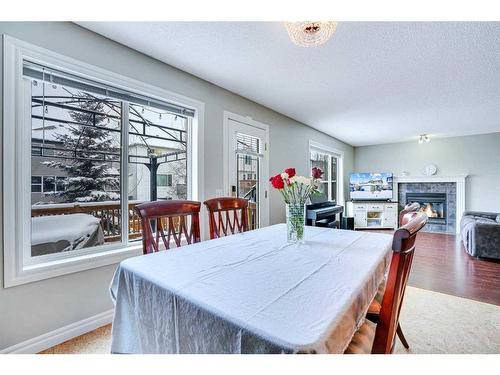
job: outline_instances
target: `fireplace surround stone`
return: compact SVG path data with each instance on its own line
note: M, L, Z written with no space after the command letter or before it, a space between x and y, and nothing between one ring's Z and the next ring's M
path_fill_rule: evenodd
M403 205L404 200L400 197L400 191L407 188L402 184L431 184L424 187L430 192L438 192L443 191L443 186L439 189L439 185L432 185L442 183L446 184L450 183L453 185L445 185L452 190L451 186L454 186L455 192L454 196L447 198L449 220L446 228L440 228L434 227L432 223L427 225L423 230L444 233L460 233L460 221L465 210L466 193L465 190L468 174L455 175L451 176L441 175L400 175L394 177L394 198L398 200L398 205ZM411 190L415 190L414 186ZM444 190L446 192L446 187Z
M444 223L430 222L421 230L432 232L455 233L457 224L456 217L456 183L452 182L414 182L410 183L398 183L398 201L399 209L402 210L407 201L407 194L416 193L422 193L426 194L431 193L438 193L446 195L446 217Z

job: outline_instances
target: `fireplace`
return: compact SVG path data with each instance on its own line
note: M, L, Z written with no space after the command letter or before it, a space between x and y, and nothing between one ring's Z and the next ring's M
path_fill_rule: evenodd
M428 223L434 224L438 224L447 225L447 193L413 193L408 192L406 195L406 202L407 204L416 202L420 204L421 208L420 211L425 212L429 218Z
M443 214L447 218L444 220L437 220L433 218L433 223L429 222L422 230L427 232L444 233L460 233L460 220L465 209L465 186L466 176L403 176L401 177L395 177L395 179L399 211L403 210L406 203L408 194L430 194L431 198L437 194L441 195L440 199L443 203ZM428 202L424 199L420 199L418 196L413 200L422 203ZM433 201L433 209L434 205L438 202Z

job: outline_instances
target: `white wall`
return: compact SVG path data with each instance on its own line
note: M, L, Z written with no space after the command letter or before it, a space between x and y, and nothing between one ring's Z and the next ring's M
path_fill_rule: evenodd
M420 144L416 141L408 143L401 143L359 147L355 147L355 171L359 172L372 171L382 171L392 172L397 175L404 171L408 171L412 175L421 175L425 166L432 163L438 167L438 174L447 176L462 174L469 174L466 183L466 210L475 210L500 212L500 133L438 139L433 139L428 143Z
M0 23L0 34L5 34L117 73L122 74L201 101L205 103L205 137L204 141L205 157L204 186L206 199L215 196L215 190L223 188L222 163L223 111L226 110L246 116L250 116L256 120L270 125L270 173L276 173L287 167L295 166L299 173L308 173L309 164L308 145L310 139L345 152L345 170L346 175L353 169L353 148L324 134L244 98L125 47L71 23ZM2 285L0 289L0 350L15 344L107 310L112 307L108 292L108 287L116 265L108 266L10 288L3 290L3 264L0 264L0 278ZM277 192L271 192L270 223L276 223L284 220L284 207ZM0 63L3 72L3 54ZM10 220L7 216L1 220Z

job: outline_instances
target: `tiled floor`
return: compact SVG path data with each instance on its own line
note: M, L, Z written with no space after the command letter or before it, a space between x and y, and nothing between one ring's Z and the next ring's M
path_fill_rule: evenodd
M70 340L46 350L39 354L105 354L110 352L111 324L105 326Z

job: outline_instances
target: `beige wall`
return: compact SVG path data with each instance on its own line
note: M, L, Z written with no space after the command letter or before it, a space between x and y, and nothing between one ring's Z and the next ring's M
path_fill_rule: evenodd
M294 165L300 173L307 173L309 166L308 145L310 139L345 152L345 174L353 169L353 148L335 139L244 98L123 46L71 23L12 23L0 22L0 34L5 34L91 64L201 101L205 103L205 131L204 146L205 152L204 189L206 198L215 196L215 190L223 188L222 151L223 125L223 111L227 110L242 115L251 117L270 126L270 174ZM0 350L26 340L110 309L112 305L108 293L108 287L116 265L108 266L10 288L3 290L3 263L0 267ZM284 208L278 193L272 191L270 205L270 223L282 222L284 218Z
M500 132L491 134L448 138L438 139L433 139L428 143L419 144L417 141L413 142L359 147L355 147L355 171L359 172L372 171L382 171L392 172L398 175L405 170L412 175L421 175L425 166L432 163L438 167L438 174L445 176L464 174L470 175L466 181L466 210L478 210L500 212Z

